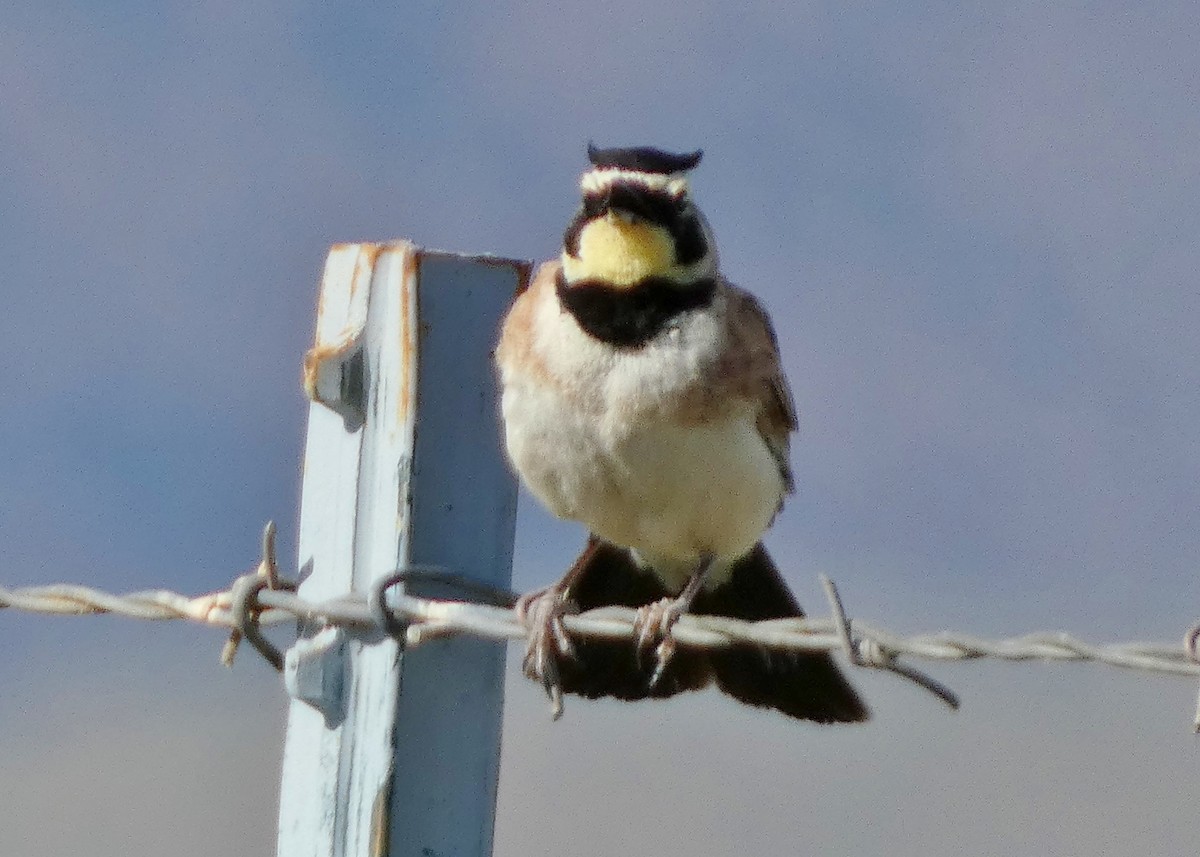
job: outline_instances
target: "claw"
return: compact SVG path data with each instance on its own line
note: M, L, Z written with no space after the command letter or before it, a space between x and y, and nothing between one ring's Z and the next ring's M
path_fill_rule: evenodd
M674 598L665 598L638 609L635 619L636 649L639 668L643 666L643 656L648 649L655 646L656 664L649 683L651 690L658 685L675 653L676 645L672 632L673 626L690 608L701 588L705 578L715 559L714 555L706 554L701 559L679 595Z
M657 687L665 672L667 666L673 658L676 649L676 645L672 636L666 636L656 649L656 667L651 677L649 685L651 689Z
M674 625L685 612L690 604L679 598L665 598L638 609L635 619L636 645L639 666L643 666L643 658L649 649L654 648L656 661L654 670L650 679L649 686L653 689L662 678L676 650L676 644L671 632Z
M564 615L578 613L578 608L559 587L549 588L522 595L515 605L518 619L530 630L522 666L524 675L541 684L551 702L552 719L559 720L563 711L562 688L559 666L560 661L576 659L575 649L562 621Z

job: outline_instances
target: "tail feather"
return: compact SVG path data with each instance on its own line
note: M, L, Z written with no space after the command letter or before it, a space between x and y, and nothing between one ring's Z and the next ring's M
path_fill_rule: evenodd
M576 639L576 659L559 664L563 691L591 698L608 696L627 701L669 697L681 692L703 688L712 681L704 653L680 648L657 683L651 688L650 682L654 667L653 656L640 663L635 646L627 640ZM581 611L608 606L624 606L636 608L670 596L657 577L637 564L628 550L592 537L582 559L583 565L573 570L575 575L567 594Z
M718 687L727 694L749 705L773 708L794 717L821 723L844 723L865 721L870 716L866 706L827 653L788 652L747 645L709 652L709 661ZM712 590L702 591L693 604L692 613L718 615L750 621L804 616L803 612L761 543L735 565L728 580Z
M706 651L679 646L658 683L651 688L654 658L639 659L636 647L627 640L575 639L576 658L559 664L562 691L590 698L611 697L627 701L669 697L684 691L698 690L715 681L722 691L751 706L772 708L793 717L823 723L864 721L869 717L867 708L828 654L786 652L749 645ZM567 595L581 611L608 606L640 607L679 593L667 591L658 577L638 564L629 550L591 536L587 548L570 572ZM736 563L727 581L712 589L701 590L690 612L754 621L805 615L761 544Z

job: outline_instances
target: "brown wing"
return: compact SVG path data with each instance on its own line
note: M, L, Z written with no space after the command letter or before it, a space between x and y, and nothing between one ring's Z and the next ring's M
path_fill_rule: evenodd
M533 340L532 327L538 302L548 290L552 295L559 268L558 262L548 262L539 266L528 287L519 294L504 320L500 338L494 355L503 375L515 371L542 373L541 361L535 357L532 347Z
M728 318L730 342L729 363L725 368L725 377L732 381L740 393L759 402L760 406L757 422L759 432L778 465L788 493L794 492L794 481L789 459L790 436L798 427L795 405L790 388L782 370L777 339L769 317L757 299L749 293L730 284Z

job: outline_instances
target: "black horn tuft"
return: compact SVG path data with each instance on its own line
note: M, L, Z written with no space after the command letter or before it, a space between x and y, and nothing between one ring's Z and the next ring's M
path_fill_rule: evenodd
M701 161L702 150L684 154L671 153L651 147L617 148L598 149L593 143L588 142L588 156L591 163L598 168L618 168L647 173L667 174L691 170Z

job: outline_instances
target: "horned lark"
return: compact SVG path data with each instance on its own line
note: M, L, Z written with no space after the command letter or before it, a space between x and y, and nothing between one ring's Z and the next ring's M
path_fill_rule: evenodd
M566 229L561 257L541 266L506 318L497 352L507 453L526 486L554 515L582 522L591 531L587 547L562 580L519 605L533 629L524 669L545 684L561 711L560 691L628 699L667 696L714 682L739 700L818 722L848 722L866 719L866 708L827 655L772 652L748 646L708 653L675 647L670 629L685 611L753 620L804 615L759 540L794 485L788 457L796 416L771 323L756 299L721 276L712 230L692 200L686 173L699 163L701 152L679 155L648 148L598 150L589 145L591 168L581 176L582 205ZM639 607L636 644L569 640L561 625L564 612L608 605ZM646 663L650 648L658 654L654 666Z

